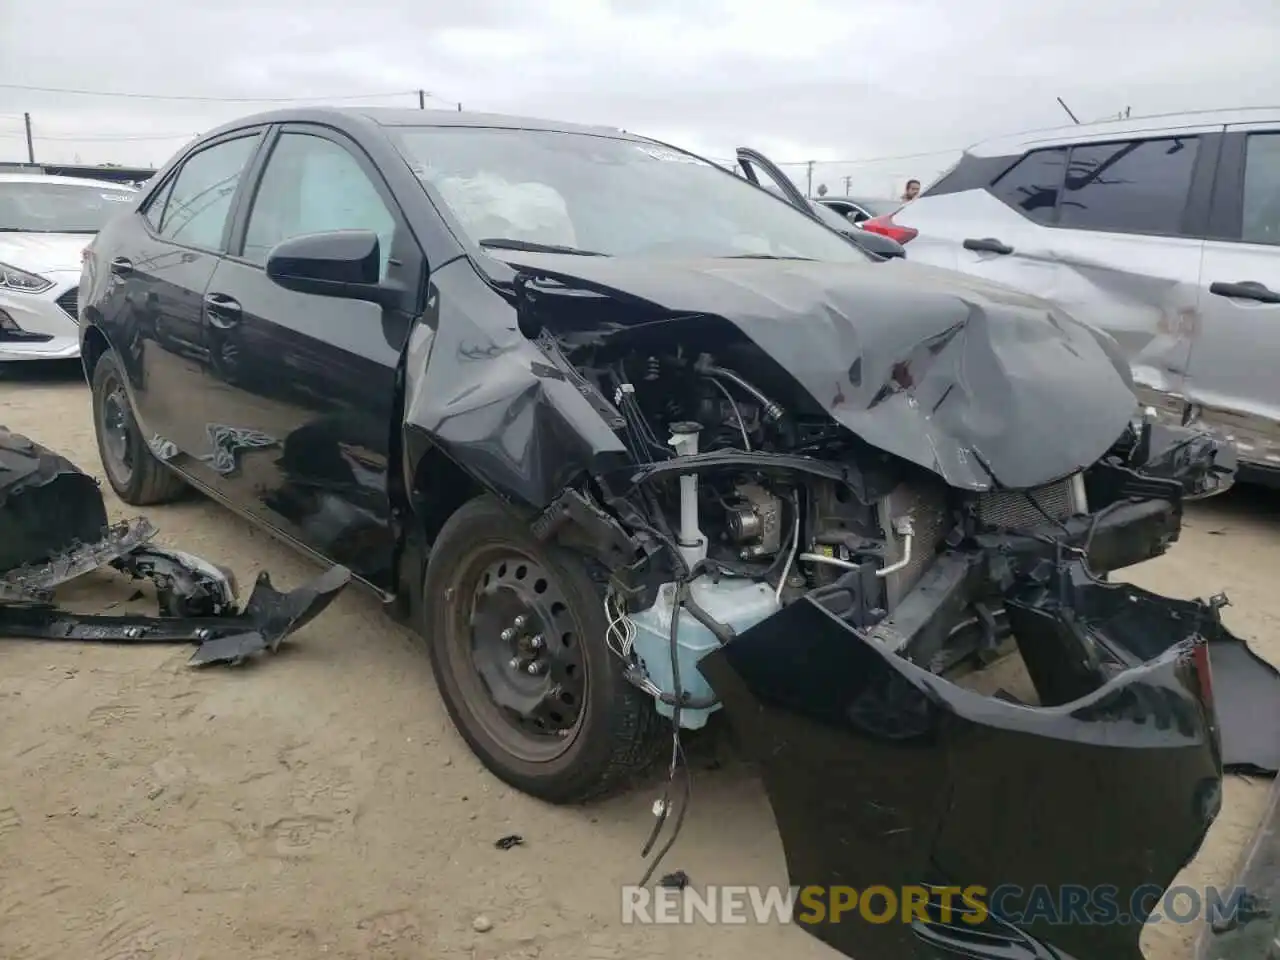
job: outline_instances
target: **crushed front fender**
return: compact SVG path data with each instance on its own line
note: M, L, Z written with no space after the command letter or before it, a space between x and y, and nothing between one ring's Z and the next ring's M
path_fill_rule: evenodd
M1174 609L1154 605L1140 614L1148 631L1175 639L1154 657L1099 679L1094 689L1056 707L1033 706L980 695L912 664L805 597L717 650L699 664L747 750L758 763L785 848L791 884L801 887L907 890L977 888L985 892L987 909L958 918L931 910L870 924L856 911L807 926L808 931L847 955L859 958L1070 958L1074 960L1139 960L1139 933L1151 905L1198 849L1221 804L1222 763L1210 696L1205 638ZM1109 898L1093 904L1093 923L1027 912L1029 900L1045 889L1060 899L1066 890L1109 891Z

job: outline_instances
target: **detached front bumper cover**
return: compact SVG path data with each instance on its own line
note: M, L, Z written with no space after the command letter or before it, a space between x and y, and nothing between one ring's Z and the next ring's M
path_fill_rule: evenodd
M892 960L933 957L1141 960L1138 939L1151 899L1141 892L1166 888L1198 849L1221 803L1222 756L1209 679L1208 648L1224 638L1216 605L1168 600L1135 588L1092 581L1077 558L1007 593L1011 625L1042 703L1036 706L977 694L918 666L808 597L800 600L707 656L700 665L746 748L754 753L777 821L793 886L832 888L982 888L990 911L968 923L931 911L911 922L870 923L853 914L805 929L850 957ZM1100 903L1096 923L1064 923L1028 909L1036 890L1111 890L1117 912Z
M289 593L276 590L266 572L261 573L244 607L237 610L236 586L229 572L194 555L153 545L156 529L145 517L110 525L97 483L68 460L33 441L0 427L0 637L86 642L151 643L198 643L190 664L240 663L257 654L276 651L284 638L322 612L352 578L346 567L337 566ZM106 565L134 580L148 580L154 588L159 612L155 616L84 614L61 609L54 597L58 587Z

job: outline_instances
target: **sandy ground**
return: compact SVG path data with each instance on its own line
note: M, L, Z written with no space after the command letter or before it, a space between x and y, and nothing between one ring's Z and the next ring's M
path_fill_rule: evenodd
M637 880L657 786L587 809L550 808L508 789L485 772L457 736L437 699L426 659L368 596L351 588L280 656L240 670L188 670L186 646L134 649L17 641L4 643L0 688L0 952L5 960L389 958L696 958L766 957L829 960L837 955L792 927L623 927L617 886ZM1192 509L1183 541L1172 554L1133 572L1145 587L1187 597L1229 589L1228 623L1273 661L1280 660L1280 602L1273 572L1280 567L1280 497L1244 489ZM786 883L781 847L762 790L724 746L702 747L692 813L663 869L683 869L701 883ZM245 585L264 567L289 588L318 572L291 551L209 502L195 499L151 512L164 541L232 567ZM86 389L72 370L0 381L0 422L37 438L99 474ZM1262 810L1267 785L1232 777L1226 785L1226 806L1205 847L1179 881L1198 884L1226 881ZM1146 930L1147 955L1165 960L1188 958L1195 927L1163 926ZM503 852L493 842L515 832L527 843ZM477 933L478 915L492 927Z

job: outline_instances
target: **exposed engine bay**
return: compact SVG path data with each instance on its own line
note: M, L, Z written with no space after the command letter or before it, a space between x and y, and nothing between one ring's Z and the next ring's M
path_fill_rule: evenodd
M683 727L701 727L718 704L697 666L704 656L803 598L907 660L938 674L969 660L994 658L1013 632L1010 605L1078 562L1101 588L1107 573L1158 556L1178 538L1184 500L1220 492L1234 481L1231 452L1212 437L1190 429L1159 426L1139 411L1105 457L1084 470L1032 489L959 490L934 473L866 444L838 422L759 348L719 323L683 320L679 347L653 348L643 327L600 341L539 333L535 342L607 410L633 461L628 472L565 494L536 524L547 536L558 518L593 519L602 538L609 526L616 546L607 600L611 649L628 663L629 676ZM644 560L616 565L632 536L647 544ZM1122 662L1101 656L1095 686ZM1038 691L1045 706L1056 695L1048 686Z

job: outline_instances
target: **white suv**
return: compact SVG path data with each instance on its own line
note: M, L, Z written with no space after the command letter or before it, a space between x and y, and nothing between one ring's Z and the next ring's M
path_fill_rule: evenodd
M983 143L969 149L954 168L903 209L862 224L907 245L909 258L1003 282L1050 300L1074 316L1112 333L1129 358L1142 400L1165 417L1187 422L1198 419L1233 439L1242 465L1265 473L1264 479L1280 479L1280 152L1280 109L1244 109L1121 120L1040 131Z
M138 195L136 190L113 183L38 174L0 174L0 361L73 359L79 357L78 302L82 250L113 214L129 209Z

